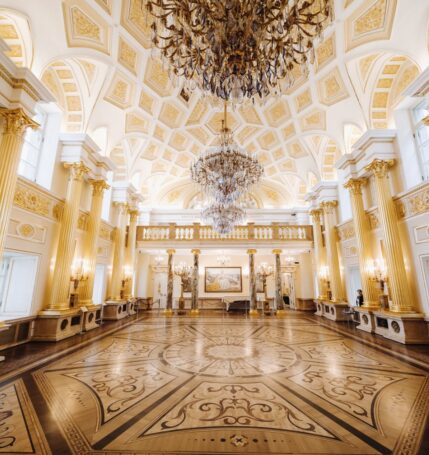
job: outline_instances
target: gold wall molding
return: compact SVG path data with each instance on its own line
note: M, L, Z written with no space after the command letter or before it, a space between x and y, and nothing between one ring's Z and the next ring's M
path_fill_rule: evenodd
M14 205L26 210L37 214L43 216L48 216L51 214L52 206L52 202L50 199L22 186L18 185L14 197Z
M404 218L404 219L419 215L424 213L429 212L429 182L426 183L401 196L395 198L395 202L398 215L400 219Z

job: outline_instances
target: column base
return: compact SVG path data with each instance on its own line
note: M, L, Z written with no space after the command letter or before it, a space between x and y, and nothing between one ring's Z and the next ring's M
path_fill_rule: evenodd
M189 314L190 314L191 317L198 317L200 315L200 311L197 307L196 309L191 309Z
M100 327L98 322L101 318L102 308L101 304L97 305L91 304L93 305L87 305L84 307L88 310L82 312L83 316L82 329L84 331L88 331Z
M250 309L249 312L249 316L252 317L258 317L259 315L259 313L257 309Z
M163 313L165 317L172 317L173 315L174 314L172 309L171 308L167 308L163 310Z
M118 299L120 300L110 300L106 301L103 305L103 320L119 320L124 318L128 316L127 301Z
M387 311L374 311L375 323L375 333L376 333L384 337L403 344L429 344L429 333L428 324L425 320L423 314L417 313L406 313L404 314Z
M282 318L286 316L287 313L286 310L282 309L278 309L277 311L276 309L276 317Z
M40 312L34 324L34 330L32 338L32 341L50 341L55 342L76 335L82 331L83 314L79 307L78 309L56 310L45 310Z
M322 317L323 315L323 300L321 299L314 299L314 301L316 308L316 312L313 314Z
M337 321L346 321L350 320L350 314L345 313L345 310L349 310L349 305L345 302L336 302L324 300L322 301L323 311L323 317L324 317L330 320Z
M356 307L356 310L359 314L359 324L357 325L357 329L371 333L375 333L376 324L375 319L374 312L379 310L379 308L369 307L361 306L363 307Z

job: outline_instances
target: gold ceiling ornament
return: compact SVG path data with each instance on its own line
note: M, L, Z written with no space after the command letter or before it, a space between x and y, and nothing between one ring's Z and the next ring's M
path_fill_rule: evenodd
M272 93L280 93L280 81L285 80L285 90L294 84L293 69L301 66L304 73L308 73L308 63L314 62L314 41L320 38L327 25L333 20L334 13L333 0L141 0L152 19L152 42L154 47L160 50L162 56L169 64L172 77L183 77L192 85L196 84L205 92L226 100L230 100L236 103L246 99L263 98Z

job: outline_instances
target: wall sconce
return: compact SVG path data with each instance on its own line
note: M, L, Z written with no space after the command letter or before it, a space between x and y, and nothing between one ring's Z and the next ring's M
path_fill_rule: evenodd
M384 287L387 280L387 271L385 263L383 258L380 258L373 261L373 264L369 264L367 268L369 276L371 281L378 282L381 290L384 291Z
M133 271L131 267L129 266L124 266L123 269L122 288L125 288L125 284L131 280L132 279Z
M156 266L160 266L161 265L163 261L163 257L159 255L157 256L155 256L154 261Z
M267 277L273 275L274 269L273 267L265 262L263 262L258 266L257 271L257 276L259 276L262 282L263 287L264 299L266 302L267 300Z
M87 262L82 259L78 258L73 261L71 269L71 274L70 281L72 281L74 290L75 292L78 288L80 283L88 280L88 266Z
M328 266L325 265L320 268L319 275L320 278L323 282L328 283L329 281L329 273Z
M231 259L230 257L225 255L226 254L221 254L221 255L217 257L217 261L220 265L224 266L229 263L230 263Z

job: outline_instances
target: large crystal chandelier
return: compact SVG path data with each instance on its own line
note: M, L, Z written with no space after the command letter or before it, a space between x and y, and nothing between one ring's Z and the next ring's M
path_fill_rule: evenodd
M220 142L217 146L210 148L195 161L191 164L191 177L216 203L226 206L234 203L248 190L250 186L258 182L263 174L263 169L256 157L249 154L236 143L231 132L227 126L227 108L225 102L224 119L220 135Z
M244 98L264 97L279 90L279 81L284 79L286 87L290 86L293 82L292 70L297 64L307 71L307 63L314 59L314 40L319 39L324 29L333 20L333 9L332 0L142 0L153 19L152 26L152 42L169 64L174 75L184 77L189 81L194 81L201 89L225 100L239 102Z
M207 222L211 222L215 231L221 234L227 234L232 231L235 226L243 222L245 217L245 211L239 207L233 205L229 205L217 204L215 203L203 210L202 215L203 220Z

